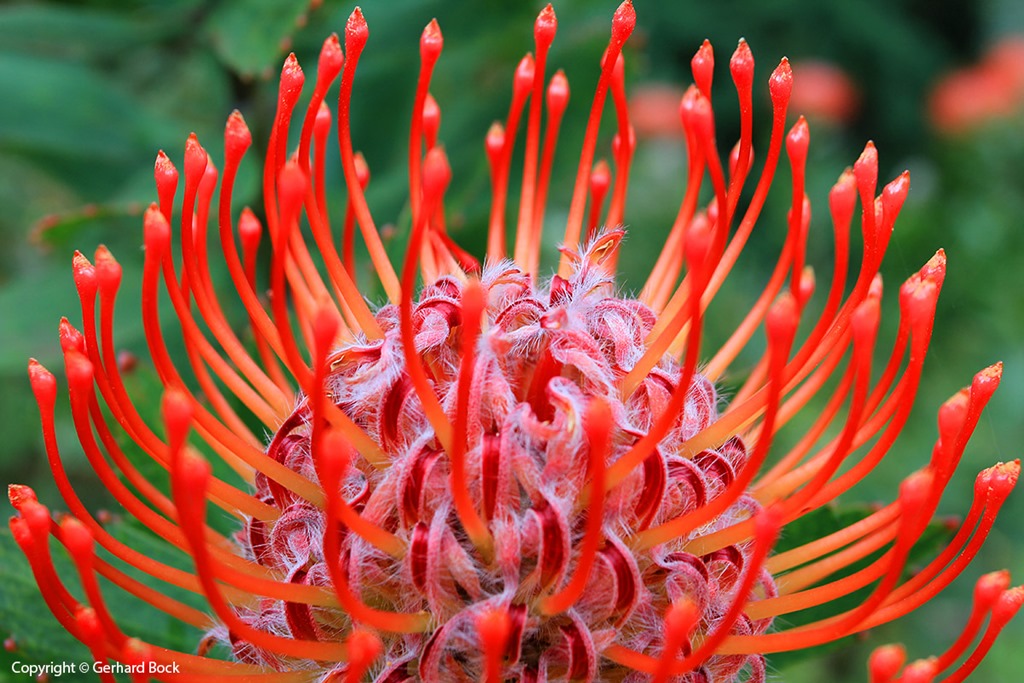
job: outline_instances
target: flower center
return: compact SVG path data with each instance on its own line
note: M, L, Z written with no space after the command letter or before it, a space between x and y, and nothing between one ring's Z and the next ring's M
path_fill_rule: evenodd
M686 458L682 444L718 419L714 385L698 373L688 377L670 353L658 359L627 396L622 382L644 359L657 318L643 303L614 296L599 256L604 235L586 249L570 279L555 278L542 289L507 261L487 268L480 279L485 295L483 312L474 311L467 288L456 277L443 277L425 288L413 308L414 348L448 419L466 434L461 463L443 449L412 383L402 345L399 307L387 305L375 315L383 337L344 346L328 356L323 396L378 443L386 461L376 463L352 451L336 477L343 499L379 536L332 521L332 510L317 510L260 474L257 493L284 512L273 524L250 520L240 542L252 558L300 583L330 585L337 570L362 603L400 613L428 612L432 623L425 633L384 640L388 662L417 662L421 675L447 681L483 675L486 628L480 620L502 615L505 670L561 672L573 680L597 672L597 652L614 640L640 652L664 648L663 630L649 628L674 604L690 602L699 612L693 638L713 630L734 601L753 542L728 546L701 557L687 552L687 536L649 548L636 543L636 533L702 508L728 487L748 457L739 437ZM244 619L297 637L342 640L352 626L345 610L273 603L240 613ZM315 478L311 401L304 399L271 440L268 455L308 477ZM604 477L641 437L653 431L681 380L689 383L684 405L644 461L613 482ZM756 514L760 505L744 495L701 534ZM747 657L712 657L703 667L713 680L727 680L743 667ZM234 643L235 654L244 660L287 668L288 664L245 643ZM731 629L736 634L762 634L772 621L740 618ZM475 538L459 505L468 505L483 525L485 542ZM754 590L768 598L776 593L770 575L763 571ZM481 312L482 331L468 340L463 329ZM607 408L598 421L592 408L596 400Z

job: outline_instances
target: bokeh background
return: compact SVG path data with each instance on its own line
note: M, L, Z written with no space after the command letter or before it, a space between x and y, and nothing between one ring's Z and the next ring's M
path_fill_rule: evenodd
M935 435L934 411L979 369L999 359L1007 362L1004 379L939 510L946 515L966 510L977 469L1022 455L1024 394L1022 267L1024 263L1024 5L1014 0L859 0L848 2L727 0L711 3L634 0L640 23L626 50L628 84L640 139L625 220L630 231L622 262L625 289L639 288L682 196L685 152L675 124L678 96L690 82L689 59L705 37L716 46L715 104L721 145L736 140L738 121L726 64L738 37L747 38L757 60L755 149L765 150L770 121L766 79L783 54L794 62L796 90L789 120L805 112L812 130L808 191L815 209L809 255L822 292L830 280L831 242L826 203L827 190L871 138L880 150L883 181L909 167L913 186L886 257L886 331L895 329L897 285L941 246L948 251L949 269L924 382L910 423L880 471L813 522L824 529L863 503L891 500L901 478L927 461ZM179 164L185 137L192 130L218 159L224 120L233 107L242 110L254 133L254 158L265 148L276 92L275 76L287 50L295 50L311 77L320 43L330 31L341 31L353 3L330 0L316 3L230 0L92 0L75 2L8 2L0 5L0 434L0 481L30 483L53 508L61 508L47 469L25 372L26 358L34 356L53 369L61 367L56 331L60 315L79 320L70 269L70 251L108 244L126 270L116 332L121 346L140 358L132 379L143 412L153 412L159 400L145 348L135 289L141 273L141 208L154 199L150 163L160 148ZM436 15L447 40L432 89L443 111L441 134L456 173L449 200L451 230L460 242L481 253L489 192L482 142L488 126L507 112L513 68L532 43L532 22L542 3L507 0L368 0L363 5L372 32L357 78L353 131L372 168L369 201L379 222L394 225L393 256L399 258L407 224L405 155L421 28ZM973 579L1001 566L1024 574L1024 496L1017 492L980 556L953 588L909 618L833 646L771 659L772 679L791 681L865 681L867 654L881 642L905 642L912 658L940 651L954 639L967 616ZM563 0L555 5L561 26L550 59L567 71L572 91L553 183L548 235L566 212L580 142L614 1ZM36 594L23 561L7 534L0 537L0 637L14 636L13 651L0 651L0 680L25 680L10 673L11 661L86 660L86 651L61 631ZM721 342L759 292L781 244L789 189L785 165L737 276L711 311L708 347ZM89 471L63 406L59 432L72 478L91 507L110 508L118 535L156 554L152 538L119 516ZM1024 625L1009 627L973 680L1010 683L1021 680ZM115 604L142 635L189 650L197 637L126 601ZM253 159L236 190L236 204L260 205ZM726 381L734 385L757 356L754 348ZM599 152L608 157L613 118L609 110ZM925 562L937 546L927 542L917 559ZM795 440L799 424L781 438ZM800 530L784 541L799 543Z

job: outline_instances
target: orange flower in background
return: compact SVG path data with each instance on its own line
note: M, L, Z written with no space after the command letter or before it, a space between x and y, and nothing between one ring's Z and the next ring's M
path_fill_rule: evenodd
M1020 111L1024 103L1024 36L1011 36L996 43L987 51L978 64L952 71L942 78L933 88L929 98L928 110L931 123L938 131L946 133L960 133L970 131L993 121L1007 118Z
M848 74L836 65L825 61L809 60L794 65L794 69L801 77L795 80L790 103L791 108L814 121L819 120L830 124L841 125L849 123L856 117L860 104L860 92Z
M117 540L83 505L65 473L54 424L57 378L34 360L28 364L51 468L69 514L53 516L28 487L13 485L11 528L55 617L103 663L123 662L135 679L288 681L764 681L767 654L821 645L887 622L918 608L960 575L979 549L1019 475L1019 463L999 463L976 476L974 503L946 547L910 579L904 575L909 554L931 518L1002 371L997 363L942 405L936 447L902 483L892 503L827 536L775 554L780 531L856 486L889 453L914 404L946 268L942 250L899 288L900 323L885 367L873 373L882 294L879 266L910 184L906 172L878 190L878 156L871 143L829 194L836 258L819 316L804 320L817 281L804 259L811 211L804 189L809 130L802 117L786 132L794 76L786 59L771 72L772 133L755 181L752 135L754 56L742 40L728 63L740 102L741 136L727 160L720 157L710 99L715 57L708 42L693 57L694 81L677 108L689 156L685 196L645 286L635 298L614 287L635 134L626 100L622 49L636 22L629 0L616 10L585 135L556 274L543 278L539 265L553 155L570 90L564 73L546 74L557 18L549 5L535 21L535 51L516 68L509 117L486 134L493 197L484 262L458 247L445 230L444 196L452 175L439 140L441 109L428 92L443 41L436 21L425 27L409 142L410 234L402 266L392 265L365 199L370 168L354 150L349 121L354 75L369 35L361 11L324 44L308 109L294 113L306 77L293 55L285 62L263 175L265 226L249 208L235 215L231 188L252 138L240 113L229 116L220 171L194 136L186 142L181 200L175 217L179 172L163 152L155 164L158 201L146 213L142 313L152 360L164 387L162 425L147 424L125 389L112 332L121 268L108 249L73 257L83 328L61 322L67 388L78 439L100 480L126 512L190 560L191 572L171 567ZM758 221L785 146L792 179L787 239L764 290L721 349L702 348L702 322ZM1024 599L1005 571L981 576L963 634L941 656L908 664L898 646L878 649L868 665L872 681L964 680ZM97 575L206 634L195 653L174 652L124 633L106 606ZM236 295L249 316L246 333L232 327L210 276L207 230L216 229ZM331 226L324 169L331 126L336 123L347 197L343 226ZM763 355L728 402L715 387L763 327L767 343ZM388 302L372 307L357 283L353 253L358 228ZM170 475L170 496L145 477L118 445L121 430ZM172 305L188 352L187 368L175 365L165 344L158 306ZM794 628L787 617L863 590L858 605ZM617 117L610 164L594 163L602 112L609 95ZM53 569L51 535L72 554L82 591ZM257 253L265 232L270 242L269 307L257 290ZM526 131L517 207L508 208L517 129ZM849 231L859 202L864 257L853 276ZM153 587L160 582L202 596L209 608L200 612ZM784 450L776 437L799 416L809 426ZM236 532L225 536L209 523L211 513L236 519ZM340 75L340 96L334 113L324 99ZM218 474L229 466L247 486Z

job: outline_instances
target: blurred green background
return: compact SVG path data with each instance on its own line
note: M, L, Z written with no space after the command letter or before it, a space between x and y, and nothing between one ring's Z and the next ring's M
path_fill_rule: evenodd
M898 284L943 246L950 259L931 354L912 420L879 472L840 501L840 506L893 499L899 479L926 462L935 436L934 411L979 369L999 359L1007 362L1003 381L939 510L946 515L967 510L975 471L996 461L1019 458L1024 437L1020 408L1024 403L1024 307L1020 274L1024 259L1024 121L1019 100L987 114L985 84L954 92L951 106L967 103L980 112L950 127L951 112L930 104L932 89L955 73L977 73L999 41L1024 32L1024 6L1014 0L977 2L902 0L819 3L812 0L727 0L711 3L635 1L639 25L626 51L628 89L649 116L674 119L674 104L649 97L654 89L689 85L689 59L705 37L717 47L715 99L720 145L733 144L738 121L726 64L738 37L746 37L756 57L755 150L765 151L770 120L765 80L783 54L793 60L798 91L804 64L809 80L801 95L812 130L808 193L815 208L809 254L823 292L830 281L831 241L826 199L828 188L871 138L880 149L882 181L909 167L913 186L886 257L886 331L893 333ZM273 113L277 72L288 49L296 50L311 82L320 43L331 31L341 31L353 4L331 0L320 3L174 0L77 2L10 2L0 5L0 353L0 480L31 483L50 506L60 508L42 451L37 418L25 376L25 360L32 355L55 370L61 367L56 331L60 315L79 318L70 269L70 251L108 244L126 270L116 332L120 345L143 359L133 379L144 412L157 406L138 310L142 206L153 200L151 162L159 148L179 164L186 134L194 130L215 160L221 158L223 121L233 108L242 110L255 136L250 158L262 153ZM369 200L379 223L397 225L391 254L398 258L407 219L406 143L422 26L436 15L447 41L432 89L443 111L441 133L456 175L449 194L450 227L459 242L481 253L489 194L482 140L491 121L505 117L515 63L532 45L532 23L541 2L369 0L363 4L371 35L357 78L352 132L372 171ZM967 616L973 579L989 569L1024 570L1024 550L1019 543L1024 499L1013 495L980 557L952 588L911 617L818 652L771 658L772 678L790 681L865 681L867 654L881 642L905 642L912 659L942 650L954 639ZM622 260L624 287L638 289L677 210L686 158L680 139L652 124L641 132L626 215L629 233ZM572 90L552 187L550 227L566 212L582 132L614 3L565 0L555 5L561 26L550 60L567 71ZM0 680L25 680L10 673L9 662L86 658L85 650L60 632L33 588L24 563L6 535L0 545L0 639L12 633L19 647L0 656ZM758 295L783 241L790 175L782 164L774 192L736 277L711 310L708 349L720 343ZM1024 623L1010 625L973 680L1018 682ZM59 433L72 479L90 506L110 505L78 451L65 407ZM142 613L135 631L171 645L194 648L195 635ZM252 158L235 191L236 205L259 204L257 163ZM154 541L125 521L116 532L156 554ZM613 118L608 109L600 152L607 157ZM738 381L757 350L743 356L727 384ZM996 100L1011 98L1012 72Z

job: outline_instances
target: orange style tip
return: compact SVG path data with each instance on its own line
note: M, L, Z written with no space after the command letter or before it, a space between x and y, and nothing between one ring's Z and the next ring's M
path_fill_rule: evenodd
M437 59L441 52L443 47L443 36L439 24L434 17L425 27L421 35L420 43L421 57L424 61L432 61Z
M866 298L855 309L851 322L855 342L867 345L873 345L880 321L880 301L876 298Z
M737 47L730 60L730 71L735 85L738 91L745 91L751 88L753 83L754 67L754 58L747 42L744 38L740 38Z
M93 265L87 257L78 250L73 253L72 264L73 274L76 285L80 289L89 283L86 281L94 279L95 274L93 270Z
M994 604L1001 594L1009 588L1011 580L1010 572L1005 569L988 573L981 576L976 582L974 590L974 599L977 604L985 608Z
M93 365L85 355L74 349L69 349L65 354L65 365L68 383L72 387L78 390L87 391L91 388L93 382L94 372Z
M325 355L330 351L337 333L339 326L339 321L337 313L332 305L327 304L319 307L315 315L313 323L313 331L316 348Z
M20 484L8 484L8 497L11 504L16 510L20 511L26 502L38 502L36 494L32 488L26 485Z
M282 214L289 215L285 207L289 207L293 210L299 208L308 188L308 180L299 163L293 159L289 159L282 168L278 180L278 188L281 199L282 209Z
M24 501L19 511L34 539L43 539L48 538L51 520L49 511L44 505L33 499Z
M687 227L685 232L686 238L684 244L684 255L690 269L698 269L702 266L711 248L711 223L705 213L701 211Z
M788 58L783 57L779 64L773 72L769 79L769 89L770 95L774 108L778 110L783 109L788 106L792 91L793 79L793 73Z
M636 24L636 14L631 0L625 0L619 6L613 16L612 23L612 41L620 45L626 41L632 33Z
M180 475L183 488L192 495L199 497L205 497L205 492L212 473L211 465L203 456L193 451L184 451L180 467Z
M8 525L13 538L18 545L22 552L28 555L35 544L35 540L29 527L27 522L21 517L10 517L8 521Z
M844 214L847 212L840 210L848 207L848 211L852 216L853 206L856 200L856 179L852 169L848 167L842 172L830 191L830 206L834 213L839 213Z
M548 3L541 11L536 18L534 26L534 36L539 53L541 48L545 48L549 47L553 40L557 31L557 18L555 12L551 3Z
M350 15L346 23L345 38L345 51L350 59L364 47L368 37L368 26L360 6L356 6Z
M82 630L84 638L87 642L94 643L103 638L102 627L96 612L92 607L84 606L80 606L76 611L74 617L78 627Z
M682 642L688 638L701 617L700 610L694 602L686 598L682 598L675 601L669 606L664 615L664 629L668 640L668 633L678 637Z
M876 299L880 301L883 293L883 278L881 273L876 273L869 286L868 297Z
M331 82L340 72L344 62L344 56L337 33L333 33L324 41L319 55L317 73L318 83L323 84Z
M908 665L904 671L900 679L902 683L931 683L938 674L937 665L933 659L927 660L917 660Z
M84 335L69 323L66 318L62 318L59 328L58 336L63 354L64 353L76 352L82 354L86 354L86 344Z
M296 88L301 88L304 82L304 73L294 52L290 52L284 62L282 67L280 87L283 92L290 92Z
M775 343L784 345L787 349L794 339L799 320L798 308L796 300L790 292L783 292L771 306L765 322L766 330L769 340Z
M590 178L591 191L602 193L606 191L610 185L611 179L610 167L605 159L600 159L593 167Z
M516 98L524 98L531 88L534 80L535 72L535 61L532 53L527 53L520 61L517 66L514 77L513 86L513 91Z
M935 283L941 285L945 278L947 263L947 258L944 249L940 248L924 265L919 272L922 278Z
M483 611L475 616L475 625L485 652L490 653L496 652L500 654L504 651L510 634L511 626L507 610L496 608L491 608Z
M351 633L346 641L349 653L349 663L362 669L368 666L383 652L383 645L379 637L374 633L366 629L356 628Z
M365 190L369 183L371 178L370 170L362 152L356 152L354 156L354 163L357 179L360 184L361 188Z
M113 254L105 244L100 244L94 253L94 259L98 265L100 261L115 261Z
M121 650L121 656L126 663L133 664L139 664L152 660L152 648L146 643L136 638L127 638L124 643Z
M905 282L901 289L900 294L901 306L908 312L908 320L912 330L920 330L931 323L933 319L939 292L939 288L933 281L921 278L919 274L915 274Z
M1000 384L1003 370L1003 363L1000 361L981 370L974 377L970 389L970 395L972 400L982 405L989 400Z
M962 428L965 422L969 405L969 392L962 389L945 401L940 407L938 413L938 423L941 442L952 444Z
M242 210L239 220L238 229L240 238L244 246L248 248L253 249L258 246L262 232L262 226L259 220L248 206Z
M694 55L691 59L691 70L694 77L694 81L702 93L706 96L710 93L710 89L713 78L714 60L713 48L709 40L705 39Z
M330 131L330 126L332 122L332 116L330 108L324 100L319 105L314 121L314 134L321 139L326 138Z
M91 557L94 552L94 539L92 534L82 522L72 516L67 516L60 523L63 543L73 557Z
M985 471L988 473L988 486L990 494L997 500L1004 500L1014 488L1018 480L1020 473L1020 459L1005 463L999 463Z
M1024 586L1019 586L1003 591L993 607L992 614L992 619L993 623L1002 626L1014 617L1024 604Z
M976 382L980 378L990 381L1000 382L1002 376L1004 364L1002 361L998 361L978 372L975 378Z
M485 147L488 157L492 164L499 160L504 146L505 138L505 131L503 125L499 122L493 122L489 128L485 140Z
M797 292L798 302L800 309L804 308L813 295L816 287L816 281L813 266L805 266L801 273L798 283Z
M910 189L910 179L909 172L905 171L901 175L886 184L883 190L881 198L883 217L885 217L887 224L892 224L898 215L906 199Z
M904 646L897 644L888 644L876 648L869 657L869 670L872 681L889 681L897 675L905 662L906 656Z
M802 165L806 159L809 143L809 127L805 118L801 115L790 130L786 137L787 152L790 158L793 163Z
M934 474L928 469L922 469L911 474L901 482L899 489L899 504L905 519L909 518L920 512L931 491L934 480Z
M188 137L186 141L184 163L186 182L197 182L205 172L208 158L205 149L201 146L195 133L193 132Z
M170 241L170 228L166 219L160 211L156 204L151 204L144 214L143 222L144 226L144 240L147 248L155 248L168 246Z
M563 70L558 70L553 76L550 82L547 93L547 104L553 115L561 115L566 108L569 97L569 84L567 78Z
M28 363L28 372L31 385L38 399L42 393L47 398L50 403L55 399L56 391L56 381L54 375L35 359L31 358Z
M440 197L446 189L451 178L451 171L446 154L442 147L434 147L426 154L423 165L423 188L425 196L432 197Z
M154 175L159 186L162 181L166 183L173 183L177 181L178 175L177 169L165 152L161 149L157 154L154 165Z
M464 320L478 320L482 312L486 309L488 293L486 287L478 280L474 279L467 282L462 290L461 299L461 303Z
M425 126L432 125L437 126L439 122L441 113L440 108L436 100L432 94L428 92L425 97L422 114L423 120Z
M169 433L179 438L183 438L191 426L194 414L194 410L190 400L183 392L177 389L171 388L165 392L162 402L162 413Z
M864 188L866 187L873 188L877 181L878 165L878 155L876 147L872 141L868 141L864 149L858 158L854 165L854 172L859 187Z
M241 113L236 108L228 118L225 127L225 154L230 163L236 163L250 146L252 141L251 133Z

